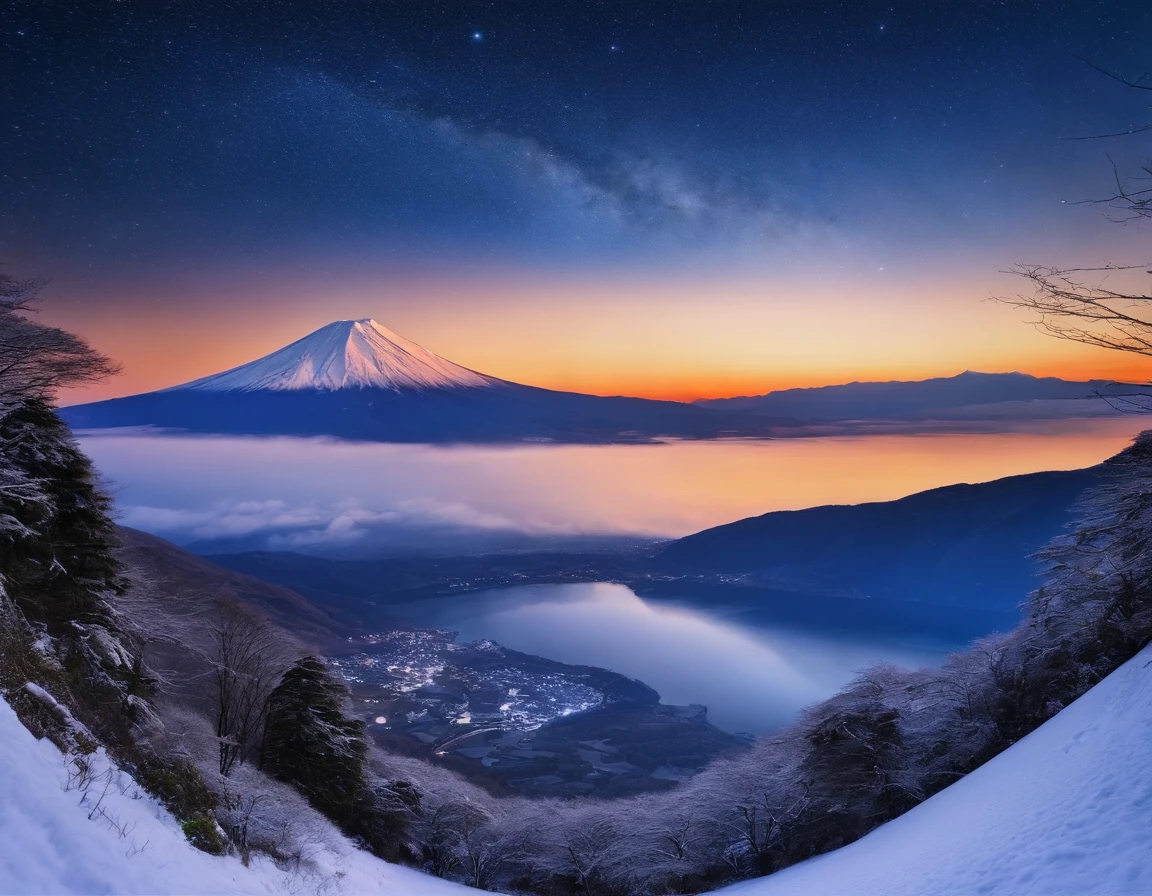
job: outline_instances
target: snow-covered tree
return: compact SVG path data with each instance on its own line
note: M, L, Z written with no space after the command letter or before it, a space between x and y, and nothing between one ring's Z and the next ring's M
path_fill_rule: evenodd
M35 535L4 542L0 569L12 597L31 620L43 623L55 634L64 634L77 621L109 626L108 595L122 591L125 584L114 550L118 542L111 516L111 502L87 457L83 454L67 426L43 399L32 397L15 402L0 419L0 446L8 476L22 478L26 489L34 484L38 499L30 500L27 490L0 491L0 519L15 521L21 530Z
M32 317L42 280L18 280L0 271L0 579L10 597L32 621L46 625L53 634L76 635L75 624L97 624L106 630L112 624L104 596L121 590L124 584L113 550L116 543L109 500L90 463L49 403L58 388L101 379L117 371L116 365L73 334L41 324ZM106 653L106 643L96 651Z
M288 670L269 696L265 729L260 752L260 766L277 778L292 784L315 806L343 827L353 823L367 791L364 764L367 751L364 722L346 717L343 710L348 695L344 685L332 675L322 660L313 655L298 661Z
M860 676L842 691L809 711L800 724L809 747L800 771L807 785L807 805L802 820L808 844L804 851L822 852L855 840L880 823L894 817L920 801L919 789L909 770L909 759L903 736L901 714L888 692L900 690L904 673L891 667L877 667Z
M551 813L552 819L540 818L531 847L533 864L539 874L565 884L582 896L609 896L618 892L629 892L628 882L632 878L643 876L644 871L633 862L628 840L611 807L590 804L573 804L561 811Z

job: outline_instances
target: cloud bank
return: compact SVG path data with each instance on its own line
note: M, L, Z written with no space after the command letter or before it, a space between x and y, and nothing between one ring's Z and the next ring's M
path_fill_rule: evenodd
M375 510L347 500L329 504L290 504L283 500L220 502L208 508L191 509L135 504L123 506L119 522L187 544L217 542L223 545L262 546L271 550L321 549L364 545L425 543L429 545L495 535L515 535L550 538L563 538L584 535L574 527L537 520L518 520L462 502L426 497L401 500L389 507Z

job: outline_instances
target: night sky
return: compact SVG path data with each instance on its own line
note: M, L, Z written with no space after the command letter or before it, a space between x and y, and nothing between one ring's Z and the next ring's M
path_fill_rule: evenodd
M947 374L970 368L1113 376L1128 361L1042 339L987 296L1013 287L997 272L1019 261L1086 264L1145 261L1146 233L1106 222L1100 207L1074 204L1108 192L1112 159L1129 168L1149 150L1147 136L1105 141L1066 138L1118 131L1152 120L1149 94L1124 88L1080 59L1135 78L1152 66L1152 5L1145 3L729 3L719 2L507 3L225 3L221 2L9 3L0 15L4 61L0 120L0 258L15 275L46 275L45 316L83 333L126 364L126 374L101 395L165 386L250 359L335 318L370 316L467 366L521 381L591 391L694 397L870 377Z

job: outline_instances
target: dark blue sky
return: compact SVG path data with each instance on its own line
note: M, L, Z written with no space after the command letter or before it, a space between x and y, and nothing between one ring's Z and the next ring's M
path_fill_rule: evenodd
M994 272L1020 260L1127 260L1140 235L1102 223L1101 210L1064 204L1107 192L1110 154L1124 167L1139 159L1148 140L1074 142L1064 138L1125 129L1152 119L1148 95L1109 80L1076 57L1135 78L1152 66L1152 5L1145 2L549 2L26 2L14 0L0 14L4 61L0 114L0 256L19 274L51 274L60 286L58 307L121 310L117 296L147 292L150 309L213 303L220 283L254 270L323 278L329 302L316 321L352 315L340 275L383 278L475 269L610 277L690 272L701 277L840 271L852 276L962 276L966 269ZM238 288L228 305L257 302ZM988 287L970 285L977 301Z
M1076 60L1074 54L1134 76L1147 64L1152 6L1140 3L368 3L209 3L14 3L4 17L3 208L8 255L64 264L134 265L330 246L448 258L476 254L541 263L639 262L738 246L742 255L771 257L773 244L797 229L831 227L853 239L921 243L983 238L1091 192L1104 180L1103 146L1070 145L1059 138L1119 129L1139 121L1148 104Z

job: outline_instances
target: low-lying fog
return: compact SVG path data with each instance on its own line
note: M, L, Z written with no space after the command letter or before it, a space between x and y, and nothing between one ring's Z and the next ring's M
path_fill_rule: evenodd
M114 486L123 522L206 552L251 549L293 550L329 554L369 554L383 550L469 550L524 546L530 539L567 540L577 536L675 537L751 515L821 504L888 500L936 486L1049 469L1070 469L1095 464L1121 449L1148 423L1144 418L1123 417L1038 424L1027 432L806 438L765 441L677 442L657 445L452 447L338 442L324 439L213 437L140 434L82 434L83 447Z

